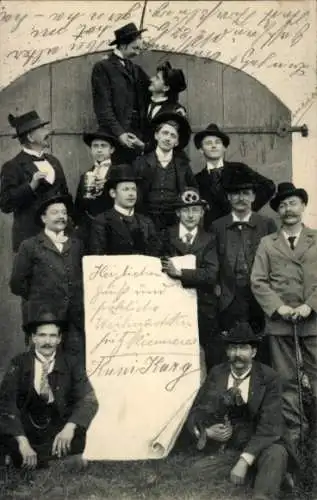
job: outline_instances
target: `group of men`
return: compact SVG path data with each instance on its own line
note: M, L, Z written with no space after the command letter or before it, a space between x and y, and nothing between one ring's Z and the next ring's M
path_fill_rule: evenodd
M16 462L35 467L38 455L45 463L52 454L81 453L86 430L97 408L95 396L85 373L85 346L82 265L83 255L149 255L161 258L163 272L186 288L197 289L199 341L204 351L208 373L189 418L189 427L195 438L231 445L242 450L230 478L237 484L243 483L249 471L257 470L253 495L258 499L276 498L291 456L300 439L303 423L298 395L298 358L315 400L317 392L317 232L304 226L301 220L309 198L306 192L287 181L279 184L275 193L275 183L242 163L225 161L224 157L231 138L214 123L195 134L193 142L204 158L205 167L195 176L184 148L190 143L191 131L185 108L178 103L178 94L187 87L183 72L166 62L157 68L157 74L150 79L131 59L140 52L142 31L131 23L115 31L113 53L95 64L92 75L93 103L100 129L84 134L83 141L90 148L93 166L80 177L74 204L70 196L62 166L54 156L46 153L49 134L45 123L34 110L20 116L8 115L21 146L21 153L3 165L1 173L0 209L6 213L13 213L13 250L15 254L10 283L11 291L22 298L23 323L27 341L31 340L32 347L13 361L0 388L0 431ZM213 401L233 390L241 397L235 399L224 422L212 422L216 412ZM176 268L171 256L193 254L196 258L196 269ZM278 231L274 220L257 213L267 202L280 217L281 226ZM42 452L43 432L50 447ZM253 360L257 352L260 363Z

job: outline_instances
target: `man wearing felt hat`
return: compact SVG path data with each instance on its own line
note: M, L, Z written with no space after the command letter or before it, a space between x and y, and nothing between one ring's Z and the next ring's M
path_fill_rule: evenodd
M188 427L195 438L199 439L202 432L207 434L207 446L219 447L225 444L228 449L237 450L231 456L233 466L230 473L230 478L233 483L239 485L245 483L248 476L254 476L253 500L277 500L288 465L296 465L296 459L284 436L285 427L282 415L282 405L281 382L277 373L271 368L254 360L260 340L253 332L248 323L238 323L223 335L228 361L212 368L195 401L188 420ZM216 416L213 402L214 398L231 390L236 390L240 396L223 417L223 422L213 423Z
M84 133L83 138L85 144L89 147L93 161L93 166L81 175L78 186L74 206L74 220L76 227L76 234L84 243L85 249L88 249L90 233L91 220L99 214L112 207L112 201L105 186L111 172L115 165L114 156L115 151L118 147L118 142L115 137L100 129L94 132Z
M146 125L146 117L149 100L149 78L140 66L133 63L131 59L139 54L142 48L141 36L145 29L138 29L134 23L129 23L115 31L115 39L109 44L116 47L111 54L94 65L91 78L94 109L100 128L116 137L122 147L120 160L130 161L140 153L144 146L144 136Z
M251 277L252 289L256 299L266 314L266 329L270 344L272 365L280 374L283 380L283 410L291 439L298 445L300 435L300 408L297 391L296 370L296 356L293 323L297 323L296 327L304 370L308 377L314 397L317 398L317 231L306 227L302 221L305 208L308 202L307 192L301 188L296 188L291 182L284 182L278 185L277 193L270 202L271 208L279 214L281 221L281 230L262 239L256 254Z
M166 61L156 68L156 74L151 77L151 82L149 88L151 95L151 101L149 105L147 116L150 122L159 112L167 112L172 111L180 113L181 115L186 116L186 109L178 101L179 93L183 92L187 87L185 77L183 71L172 67L169 61Z
M241 163L232 163L230 168L224 170L222 178L223 186L231 207L231 213L214 221L210 229L215 235L219 266L219 286L220 290L219 303L219 320L222 329L228 329L237 321L249 321L255 332L260 333L264 328L264 313L252 294L250 280L251 271L255 254L261 238L275 231L276 227L273 220L254 212L252 208L257 192L261 187L258 183L258 178L252 169ZM265 343L261 347L261 360L268 362L268 353L264 351Z
M194 142L196 147L201 153L203 157L205 165L203 169L196 175L196 178L200 192L203 197L209 203L209 210L206 212L204 221L207 231L213 221L231 212L231 206L224 188L222 176L225 171L232 166L232 162L229 162L224 159L226 151L230 143L230 137L215 124L211 123L204 129L196 133L194 137ZM253 211L259 211L270 199L273 195L275 190L274 182L255 171L254 173L257 183L261 188L257 190L257 194L252 206ZM237 163L233 162L234 168L236 168Z
M1 171L0 178L1 187L0 194L0 209L5 213L13 213L12 244L14 253L18 250L19 246L23 240L37 234L39 229L34 220L35 207L45 196L59 192L68 195L68 189L63 169L57 158L50 154L46 154L45 150L49 147L49 132L46 127L49 122L40 118L37 112L34 110L19 116L8 115L8 120L11 126L17 130L13 137L18 139L22 149L15 157L4 164Z
M147 217L135 211L138 194L138 186L140 186L141 179L135 175L134 170L130 165L124 163L113 168L106 183L106 187L113 202L113 208L102 213L95 217L91 225L89 253L93 255L129 255L133 254L150 255L159 255L161 245L152 221Z
M176 223L174 207L180 193L187 187L198 187L187 157L182 151L188 144L192 132L187 118L175 112L161 112L156 115L151 123L151 142L152 146L150 152L136 159L133 165L137 176L141 177L143 181L142 190L142 211L151 218L159 232Z
M163 246L162 269L173 279L178 279L184 288L192 288L197 290L199 335L200 343L204 350L206 363L208 371L218 360L218 342L217 313L217 299L215 293L215 287L218 274L218 264L214 238L212 234L205 232L201 225L202 220L207 203L201 198L197 189L193 188L186 188L180 195L175 204L175 208L178 220L177 224L169 228L167 233L168 237ZM195 269L177 268L170 257L181 256L190 254L196 257Z
M68 320L68 334L64 336L63 343L65 349L77 355L80 363L84 364L84 323L82 277L82 268L83 246L80 240L70 235L65 232L69 214L72 208L72 202L70 196L60 195L46 197L38 206L35 217L40 231L36 236L23 241L15 257L10 282L11 293L22 297L22 314L24 324L29 321L30 310L44 303L50 305Z
M67 455L81 455L85 447L86 431L97 411L98 404L93 390L83 367L77 359L62 351L60 346L65 329L65 325L60 316L55 314L50 306L42 304L42 306L34 306L25 327L32 340L32 346L30 350L13 358L7 372L4 377L0 389L0 457L9 454L15 466L33 469L47 466L49 460Z

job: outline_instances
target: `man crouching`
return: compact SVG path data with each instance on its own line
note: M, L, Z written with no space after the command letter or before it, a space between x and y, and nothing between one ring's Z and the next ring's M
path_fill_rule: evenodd
M189 418L189 429L198 440L203 430L211 442L222 444L226 442L226 447L237 450L241 453L230 474L230 479L234 484L239 485L244 483L249 472L255 472L254 493L253 500L270 500L278 497L279 491L287 469L289 455L288 446L283 439L284 427L281 408L282 399L280 382L277 374L269 367L254 361L257 350L258 337L256 337L248 323L239 323L225 336L226 350L229 362L214 367L210 372L196 399ZM228 412L223 421L214 423L212 413L215 407L213 403L216 395L231 388L239 389L241 398L237 399L237 404L228 406Z
M65 353L60 349L62 324L52 313L41 310L33 321L26 325L31 335L33 345L29 351L17 356L13 359L0 387L0 447L2 455L10 455L13 463L17 467L35 468L47 466L49 460L67 455L77 455L82 453L85 447L86 431L97 411L98 406L96 398L85 371L75 358Z

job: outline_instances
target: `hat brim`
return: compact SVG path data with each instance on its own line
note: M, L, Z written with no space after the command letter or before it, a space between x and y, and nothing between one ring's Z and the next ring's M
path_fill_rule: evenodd
M273 210L277 212L279 207L280 203L287 198L293 196L297 196L302 199L303 202L306 206L308 202L308 194L305 189L299 188L295 188L297 189L292 189L281 194L278 194L270 200L270 206Z
M221 336L222 340L225 344L245 344L256 345L262 342L263 338L264 337L259 336L259 337L254 336L254 337L249 339L234 337L231 338L230 335L226 335L222 334Z
M83 136L83 140L88 147L91 147L93 140L102 140L111 144L114 148L118 147L119 144L117 139L109 134L104 133L100 132L101 133L95 132L97 133L84 133Z
M136 32L131 33L125 37L120 38L112 40L109 44L109 46L112 46L117 45L122 43L122 44L126 43L130 43L137 38L144 32L147 31L147 28L143 28L143 29L135 31Z
M12 134L12 138L17 138L21 136L39 128L41 128L50 123L50 121L42 121L36 125L32 126L26 130L20 133L15 133L13 136Z
M173 121L177 123L179 127L178 133L179 137L179 143L177 147L180 149L184 149L188 144L192 133L190 125L187 119L182 115L176 112L161 112L156 115L151 121L150 126L151 124L153 138L154 138L155 132L158 126L162 124L166 123L170 121Z
M56 195L40 204L36 211L35 216L35 221L37 225L43 226L42 222L41 217L48 206L55 203L64 203L67 209L68 213L72 211L73 207L73 203L71 197L66 195Z
M199 200L201 201L187 203L181 202L177 202L174 204L174 208L177 209L179 209L194 206L201 206L205 209L208 205L207 201L203 200Z
M257 184L255 183L249 182L251 183L245 183L233 185L225 185L223 186L225 191L229 193L233 193L244 189L251 189L255 191L257 187Z
M61 329L66 328L67 324L67 320L61 320L55 319L57 320L39 321L32 321L23 325L23 329L27 334L31 334L34 330L35 328L44 324L53 324L60 327Z
M139 184L141 183L143 179L140 177L122 177L124 178L116 179L108 179L105 184L106 189L109 190L113 188L119 184L119 183L126 182L136 182L134 183Z
M201 131L196 133L194 137L194 143L197 149L201 149L201 144L204 138L208 136L214 136L219 138L222 140L224 147L228 147L230 143L230 139L229 136L224 133L205 129Z

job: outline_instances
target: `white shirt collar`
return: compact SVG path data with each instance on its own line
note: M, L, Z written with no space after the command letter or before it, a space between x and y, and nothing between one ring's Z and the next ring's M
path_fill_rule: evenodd
M128 209L118 206L115 202L114 207L114 209L119 213L122 215L129 216L133 216L134 214L134 208L130 209Z
M50 357L46 357L44 356L35 349L35 353L36 357L40 362L45 363L53 363L55 360L56 354L56 350Z
M155 152L158 159L161 163L167 163L171 161L173 157L173 149L168 152L162 151L157 145Z
M232 375L235 379L243 379L247 378L249 374L250 374L252 369L252 364L244 373L240 375L236 374L232 368L230 368L230 371Z
M288 238L292 236L295 237L294 244L295 247L297 243L302 231L303 227L302 225L300 229L297 233L293 234L289 234L283 229L282 228L282 232L288 244L289 244L289 242Z
M151 96L151 102L156 104L158 105L162 103L167 101L168 99L168 97L161 97L163 96L159 97Z
M28 154L39 158L43 156L44 152L42 151L40 152L24 147L21 149L26 153Z
M195 227L195 228L191 230L187 229L180 221L179 226L179 238L182 240L186 239L185 237L189 232L192 236L192 241L196 236L198 231L198 227Z
M50 230L46 228L44 228L44 233L55 243L57 241L62 237L62 238L65 237L64 232L64 230L59 232L60 233L55 233L55 232Z
M220 159L216 162L211 163L213 162L207 160L207 170L209 171L220 168L224 166L224 162L223 158L218 158Z
M125 59L121 51L116 47L117 48L114 48L113 52L118 58L122 59L123 64L124 63L124 59Z
M252 211L250 211L245 217L241 218L240 218L233 212L231 213L233 221L234 222L249 222L252 215Z

